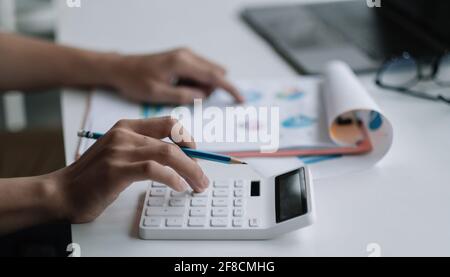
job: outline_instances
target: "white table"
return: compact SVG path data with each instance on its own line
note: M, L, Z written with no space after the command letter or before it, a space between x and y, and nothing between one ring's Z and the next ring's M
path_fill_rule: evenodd
M450 255L450 107L379 90L373 86L373 75L362 79L394 125L395 140L389 155L374 168L360 173L315 182L317 221L313 226L267 241L142 241L137 238L137 221L146 184L136 184L129 189L94 223L72 226L73 240L81 245L81 255L86 256L314 256L367 256L366 246L371 243L377 243L381 248L381 255ZM296 75L277 55L238 19L237 11L245 4L258 3L262 1L224 0L136 0L132 1L114 0L84 0L80 9L70 9L60 4L59 39L62 43L95 49L129 52L151 52L179 46L187 46L227 66L232 78L287 77ZM80 127L86 99L84 94L65 91L62 100L66 154L69 164L73 161L77 140L74 134ZM208 172L216 172L213 166L206 165Z

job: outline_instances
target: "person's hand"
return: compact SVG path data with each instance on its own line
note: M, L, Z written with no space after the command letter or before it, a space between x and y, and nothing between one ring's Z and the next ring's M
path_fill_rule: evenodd
M215 89L219 88L223 89L231 94L238 103L243 102L243 98L238 91L226 78L226 72L224 68L204 58L197 55L190 50L186 49L178 49L168 52L154 55L130 56L121 56L116 64L113 77L111 77L113 87L117 90L125 97L131 100L148 103L173 104L189 104L193 103L194 99L201 99L209 96Z
M208 187L209 181L196 161L184 154L179 146L195 148L195 144L191 138L177 121L169 117L144 120L124 120L119 122L87 151L80 159L70 166L57 172L53 175L59 202L59 206L64 217L69 219L74 223L83 223L92 221L102 213L119 195L125 189L135 181L152 180L163 183L177 191L185 191L190 187L196 192L201 192ZM164 142L160 140L167 137L175 141L180 141L181 137L175 138L171 137L173 127L179 128L177 133L188 139L177 144Z

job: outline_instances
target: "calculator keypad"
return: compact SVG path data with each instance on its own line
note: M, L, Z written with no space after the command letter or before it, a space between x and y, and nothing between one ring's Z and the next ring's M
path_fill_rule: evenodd
M192 198L190 204L191 202L191 207L206 207L208 202L206 198Z
M163 227L170 228L203 228L207 227L216 228L231 228L258 227L259 223L258 218L247 218L245 208L245 200L249 192L250 181L244 180L214 180L211 184L207 191L201 193L185 192L176 192L162 184L155 182L152 183L149 189L148 198L145 209L145 215L143 223L144 227L155 228L159 228Z

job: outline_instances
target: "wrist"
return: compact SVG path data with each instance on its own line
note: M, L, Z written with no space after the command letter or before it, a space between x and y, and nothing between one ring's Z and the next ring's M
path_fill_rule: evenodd
M117 84L121 75L122 68L122 64L125 56L115 53L95 53L97 54L92 60L93 67L95 67L96 77L98 83L95 85L99 86L112 88L117 89Z
M104 86L120 91L123 86L128 80L130 76L136 77L139 73L139 59L134 58L138 56L131 56L123 55L115 53L102 53L101 55L99 64L102 64L103 68L99 71L103 72L102 75L103 80L105 81Z
M115 53L107 53L91 51L79 50L77 54L73 55L69 63L71 65L69 70L65 71L63 79L64 86L86 88L91 89L95 87L110 87L115 88L115 80L119 74L120 64L123 57L122 55Z
M61 171L47 175L34 177L0 179L0 210L1 214L0 227L0 236L22 229L45 223L68 219L68 210L65 203L63 190L58 175L63 175Z
M41 201L41 207L51 220L56 220L67 219L68 215L65 205L63 189L64 186L61 181L61 171L56 172L42 176L38 179L39 194Z

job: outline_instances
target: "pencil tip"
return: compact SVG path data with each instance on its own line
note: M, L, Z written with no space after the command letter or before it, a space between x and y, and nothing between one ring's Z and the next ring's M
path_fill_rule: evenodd
M231 163L234 164L241 164L246 165L247 163L243 161L239 160L235 158L231 158Z

